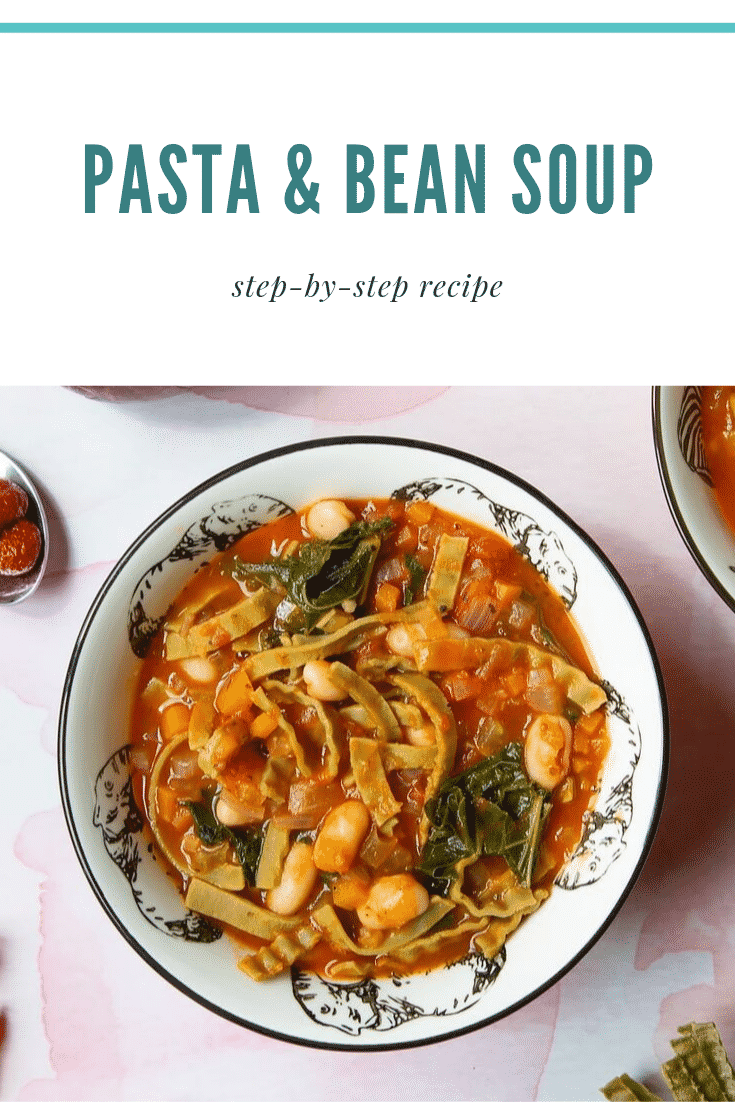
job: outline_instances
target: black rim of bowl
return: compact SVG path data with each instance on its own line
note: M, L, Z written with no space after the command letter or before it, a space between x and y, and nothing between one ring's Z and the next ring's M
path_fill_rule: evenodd
M661 422L661 395L662 387L658 386L652 390L652 414L654 445L660 477L668 507L678 530L688 551L709 583L731 610L735 611L735 597L722 584L711 569L687 523L673 489L663 438Z
M640 874L653 842L661 814L669 763L669 720L665 687L658 660L647 626L629 590L613 565L590 537L552 501L526 481L497 465L457 449L404 437L361 436L329 437L288 445L262 453L233 465L204 481L184 495L154 520L122 555L99 590L86 616L73 649L63 688L58 726L58 772L62 804L67 825L77 857L94 893L109 919L135 951L160 975L180 991L207 1009L232 1022L266 1036L310 1048L336 1051L373 1052L413 1048L443 1042L468 1034L506 1017L536 999L574 968L605 932L622 907ZM511 1005L482 1019L438 1036L388 1043L349 1044L295 1037L249 1021L216 1005L170 973L133 936L110 905L88 862L75 825L66 775L67 715L78 660L91 625L120 571L153 532L188 502L212 486L237 473L283 455L324 447L344 446L353 444L408 447L462 460L498 476L524 490L550 510L588 546L605 568L630 606L646 644L657 681L662 730L662 760L653 812L639 857L627 883L605 920L576 955L550 978Z

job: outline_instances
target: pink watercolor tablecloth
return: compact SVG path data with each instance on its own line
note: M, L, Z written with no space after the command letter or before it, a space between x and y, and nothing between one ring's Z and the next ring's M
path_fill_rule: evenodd
M153 400L97 401L60 387L0 389L0 447L23 463L38 483L49 509L52 546L48 574L36 595L23 605L0 607L0 711L2 878L0 913L0 998L8 1029L0 1054L0 1089L4 1099L552 1099L592 1099L606 1080L623 1070L663 1089L655 1073L679 1024L693 1019L718 1021L726 1044L735 1050L735 814L733 810L735 619L692 562L668 513L655 463L648 388L175 388ZM465 449L514 471L551 498L590 534L623 575L650 628L666 682L671 720L671 772L660 828L645 870L611 927L575 969L533 1003L502 1021L464 1037L421 1049L363 1055L313 1051L266 1038L221 1020L169 986L126 945L94 899L72 850L61 810L56 775L56 722L66 666L84 614L113 564L140 531L168 505L206 477L248 456L301 439L365 432L427 440Z

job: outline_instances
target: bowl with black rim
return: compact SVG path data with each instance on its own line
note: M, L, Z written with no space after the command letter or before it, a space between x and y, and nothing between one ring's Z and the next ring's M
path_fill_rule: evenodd
M121 935L164 979L213 1012L263 1034L312 1047L360 1051L409 1047L447 1039L489 1024L529 1002L568 972L603 934L631 890L651 846L663 799L668 757L668 725L665 695L657 659L641 614L615 568L581 528L541 492L518 477L481 458L435 444L399 438L353 436L298 443L243 460L198 485L154 520L124 551L88 611L71 656L60 709L58 759L62 802L75 850L94 894ZM129 760L131 689L147 645L174 598L203 562L273 516L328 498L429 500L444 510L500 533L519 549L562 597L589 647L605 693L610 743L595 807L545 903L514 932L492 961L473 951L455 964L402 978L337 982L293 968L272 979L256 984L236 968L242 948L189 910L157 856L132 793Z
M703 444L701 413L701 388L697 386L663 386L653 388L652 403L653 435L659 471L668 506L684 543L703 574L729 607L735 611L735 536L722 515L715 494Z

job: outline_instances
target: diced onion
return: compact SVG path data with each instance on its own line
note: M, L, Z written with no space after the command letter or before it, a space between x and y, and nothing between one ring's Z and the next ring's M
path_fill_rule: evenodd
M335 805L344 801L344 795L341 785L337 782L322 784L310 782L295 782L290 786L288 804L288 816L284 813L276 816L279 825L291 829L312 829L316 827L327 812ZM291 819L297 820L299 825L292 825Z
M525 602L517 599L513 601L508 619L509 624L513 627L521 629L527 626L534 617L534 610L532 606Z
M456 619L460 626L475 634L487 635L494 621L496 613L495 605L488 596L482 597L478 596L459 606L455 613Z
M136 745L131 749L129 757L129 762L131 766L143 772L149 771L155 754L155 747L152 743L146 746Z
M543 714L561 714L563 709L564 695L556 683L552 683L539 685L528 689L525 694L525 699L529 706L536 711Z
M198 755L196 751L191 751L187 746L174 752L169 759L169 765L170 775L178 779L189 779L193 777L197 774L199 768L198 763Z

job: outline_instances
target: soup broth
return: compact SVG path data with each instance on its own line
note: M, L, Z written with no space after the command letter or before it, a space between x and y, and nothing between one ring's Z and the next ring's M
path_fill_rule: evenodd
M707 463L720 510L731 530L735 533L735 387L702 387L701 412L703 442Z
M510 933L547 898L559 869L580 840L585 816L594 804L608 745L603 691L570 612L541 576L503 537L424 502L350 500L320 503L248 534L196 574L174 602L142 665L133 712L131 757L135 797L189 907L224 927L242 945L241 969L256 980L276 975L293 964L335 979L407 974L459 959L472 948L494 957Z

